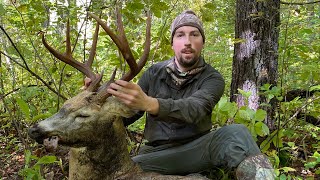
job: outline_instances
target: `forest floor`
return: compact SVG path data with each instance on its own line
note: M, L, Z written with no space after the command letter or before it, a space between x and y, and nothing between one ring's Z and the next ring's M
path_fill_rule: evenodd
M23 131L20 132L24 139L23 142L20 139L17 131L13 128L10 132L0 129L0 139L1 137L0 146L0 180L12 180L27 179L23 177L23 173L35 176L31 179L41 179L37 175L42 175L46 179L51 179L58 180L67 179L68 175L68 153L69 149L63 146L59 146L56 151L52 152L46 150L43 146L36 143L34 141L27 137L27 133ZM39 169L37 169L36 163L40 160L36 157L43 157L46 156L57 156L56 162L47 164ZM25 151L30 151L33 156L28 156Z
M0 122L0 180L27 179L22 176L23 172L32 176L40 175L47 180L51 179L56 180L60 180L67 179L68 175L68 148L59 146L55 152L50 152L43 147L43 146L36 143L28 137L27 132L27 127L24 127L17 131L13 126L6 126ZM290 162L290 167L294 168L297 171L289 173L292 177L302 177L298 179L304 179L308 180L319 179L313 172L309 171L304 171L304 164L302 163L303 159L297 159L293 162ZM43 165L40 169L36 164L39 160L37 157L43 157L49 155L56 156L56 162ZM27 157L26 150L31 152L32 156ZM29 161L27 163L25 159L29 159ZM40 179L39 177L33 179ZM296 179L298 178L291 178Z

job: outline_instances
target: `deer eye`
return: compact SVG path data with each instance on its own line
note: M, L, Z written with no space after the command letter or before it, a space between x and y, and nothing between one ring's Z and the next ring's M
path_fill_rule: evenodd
M77 119L78 118L82 119L85 118L90 117L90 115L84 114L80 114L75 117Z

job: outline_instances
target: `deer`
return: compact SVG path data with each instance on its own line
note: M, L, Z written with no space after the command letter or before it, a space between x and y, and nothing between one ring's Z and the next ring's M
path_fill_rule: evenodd
M91 67L96 51L99 29L100 25L102 27L119 49L130 68L128 72L121 77L121 80L130 81L139 73L146 63L150 51L151 37L151 17L149 11L147 14L146 36L144 50L143 54L137 63L134 57L125 34L121 14L116 10L118 30L118 34L115 34L111 29L101 18L88 11L90 17L97 21L90 52L88 60L82 63L74 59L71 49L70 34L70 25L68 20L66 27L66 53L61 53L48 44L43 33L41 33L42 43L50 53L63 62L77 69L92 80L91 84L85 89L75 96L65 101L61 109L54 115L33 125L28 132L30 137L40 143L49 138L56 137L59 144L70 147L69 158L69 180L126 180L176 180L181 179L185 180L202 179L208 179L202 176L194 175L180 176L182 175L163 175L153 172L144 172L137 164L133 162L127 148L126 130L122 120L134 115L135 111L131 109L115 98L106 93L106 89L115 78L115 70L108 82L106 82L101 85L103 73L99 74L94 73Z

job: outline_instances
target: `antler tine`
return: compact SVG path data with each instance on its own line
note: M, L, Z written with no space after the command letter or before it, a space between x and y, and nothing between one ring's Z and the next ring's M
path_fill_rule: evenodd
M143 54L139 60L138 64L137 62L138 70L134 72L131 72L131 71L125 74L122 78L123 80L127 80L128 81L132 79L134 77L139 73L146 63L150 52L151 40L151 18L150 11L147 11L146 30L146 38L145 43L144 50Z
M71 42L70 33L70 21L68 18L67 22L66 33L66 52L65 54L71 58L72 58Z
M128 64L130 68L130 71L124 75L121 79L128 81L130 81L135 75L139 73L139 69L137 65L136 61L131 51L128 41L126 37L125 32L123 25L122 17L118 5L116 8L116 12L118 29L120 37L120 42L121 40L122 44L124 47L125 52L122 52L124 58Z
M93 80L96 79L96 75L95 74L91 69L91 64L83 63L80 62L75 60L74 59L72 56L70 38L70 30L69 19L67 23L66 34L66 53L63 54L59 52L52 47L47 43L43 33L41 33L42 41L42 42L44 45L49 51L52 54L58 59L71 66L75 68L91 79ZM97 37L93 37L96 39L97 39ZM93 51L93 50L94 49L90 50ZM95 47L94 50L95 52Z
M98 40L99 26L99 22L98 24L97 22L95 31L94 35L91 49L88 61L86 62L86 66L91 67L96 53L97 42Z
M89 15L97 21L100 25L106 32L117 46L122 54L124 58L127 62L130 68L131 78L126 78L127 81L131 80L139 71L137 64L129 46L128 42L125 35L123 26L121 16L119 11L117 11L118 23L119 28L120 36L118 36L112 32L112 30L97 16L89 12Z

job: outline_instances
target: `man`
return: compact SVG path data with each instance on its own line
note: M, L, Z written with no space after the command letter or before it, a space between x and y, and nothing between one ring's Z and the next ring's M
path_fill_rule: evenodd
M175 56L169 60L155 64L144 73L137 84L118 80L110 85L108 92L119 99L133 109L141 111L136 115L124 121L125 125L131 124L146 112L145 138L148 142L141 149L138 155L132 159L146 171L153 171L165 174L186 174L198 172L220 166L231 168L237 168L237 176L240 180L244 176L249 179L273 179L272 168L267 158L261 154L259 149L245 126L236 124L223 127L211 132L211 116L212 110L223 94L225 83L219 72L205 62L201 54L205 41L205 36L202 24L193 11L188 10L177 16L171 26L171 43Z

